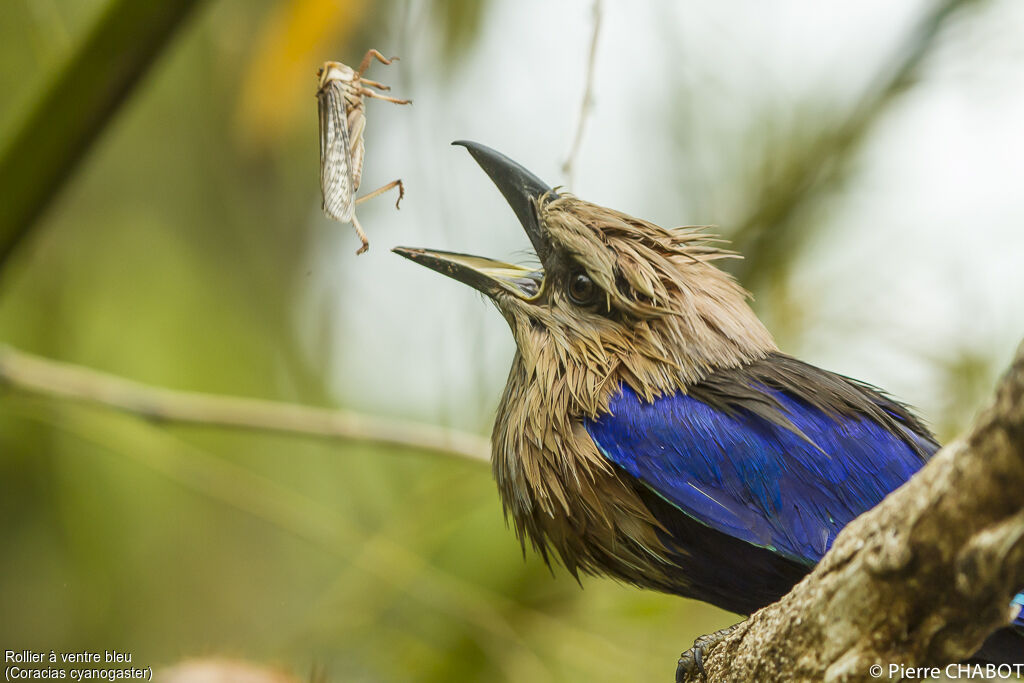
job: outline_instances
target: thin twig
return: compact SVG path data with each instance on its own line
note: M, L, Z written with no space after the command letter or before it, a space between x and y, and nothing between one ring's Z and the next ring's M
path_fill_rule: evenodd
M42 358L5 346L0 346L0 382L21 391L94 404L152 420L286 433L322 438L349 440L388 445L485 462L489 460L489 445L487 439L476 435L403 420L382 418L352 412L257 399L180 391L148 385L76 365Z
M587 67L585 87L574 139L568 156L561 169L566 177L567 186L571 189L573 187L575 164L582 141L586 121L589 116L593 103L593 86L597 46L600 32L602 15L601 0L594 0L593 7L593 14L594 22Z

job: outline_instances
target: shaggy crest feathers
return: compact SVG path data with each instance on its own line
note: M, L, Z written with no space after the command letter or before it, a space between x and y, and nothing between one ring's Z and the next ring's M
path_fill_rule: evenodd
M712 368L735 367L776 349L770 335L747 304L748 293L729 275L714 266L713 261L738 255L715 245L719 240L698 227L668 229L564 194L556 198L543 198L538 207L541 225L553 247L553 264L545 264L546 305L527 312L536 324L553 334L563 348L574 347L570 339L590 339L585 351L596 358L613 353L640 356L649 364L669 365L672 376L652 380L650 370L639 369L639 358L627 364L638 371L633 388L646 396L681 389L703 378ZM605 306L587 312L567 301L564 292L565 279L575 268L582 268L605 294Z
M542 224L551 240L560 247L562 252L588 271L619 308L638 317L651 317L673 313L671 298L674 290L685 288L685 278L676 265L680 259L693 263L703 263L724 258L740 258L737 253L715 246L720 239L705 232L705 226L688 226L669 230L614 210L592 204L568 194L563 194L555 198L544 198L538 208ZM747 294L730 278L737 293L745 298Z

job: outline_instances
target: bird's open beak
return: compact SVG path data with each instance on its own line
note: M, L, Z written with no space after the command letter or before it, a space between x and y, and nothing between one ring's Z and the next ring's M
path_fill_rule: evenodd
M395 247L394 252L473 287L490 296L505 291L527 300L537 297L542 285L544 274L543 269L534 269L475 256L451 252L413 248ZM548 186L522 166L496 151L480 144L466 141L458 141L452 144L464 146L494 182L512 208L528 236L541 262L545 262L550 248L537 214L537 203L544 194L553 194Z

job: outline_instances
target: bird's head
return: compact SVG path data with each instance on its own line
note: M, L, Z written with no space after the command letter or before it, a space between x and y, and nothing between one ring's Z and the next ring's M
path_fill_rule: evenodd
M682 389L717 368L737 366L775 349L770 336L746 303L747 294L731 277L713 265L714 260L732 255L699 228L667 229L552 189L516 162L481 144L460 141L504 195L528 235L541 267L527 267L454 252L398 247L394 252L477 289L491 298L510 324L527 377L521 379L564 387L574 413L594 415L600 412L613 388L623 381L647 398Z

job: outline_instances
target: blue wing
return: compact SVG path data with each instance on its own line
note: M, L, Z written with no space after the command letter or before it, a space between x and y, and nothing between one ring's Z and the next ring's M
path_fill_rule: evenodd
M783 419L766 419L764 410L716 407L691 395L674 394L646 403L625 385L609 405L611 413L584 424L604 455L690 517L712 528L810 566L816 563L830 546L839 530L855 517L878 503L885 495L908 479L937 447L934 442L892 418L887 426L874 418L830 413L791 393L760 386L765 401L774 402ZM887 417L896 418L881 395L877 395Z
M586 429L605 456L677 509L703 525L810 567L823 557L840 529L911 477L938 447L927 431L906 408L870 387L776 354L745 368L716 373L687 395L677 394L646 402L625 385L609 404L610 414L585 422ZM1024 611L1014 621L1015 630L1005 628L992 635L975 657L998 663L1023 662ZM748 612L763 605L762 594L752 604L732 608ZM691 563L700 549L680 548ZM1013 604L1024 606L1024 593L1014 597ZM780 579L767 575L759 583ZM775 586L782 594L788 586Z

